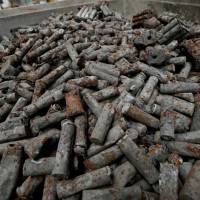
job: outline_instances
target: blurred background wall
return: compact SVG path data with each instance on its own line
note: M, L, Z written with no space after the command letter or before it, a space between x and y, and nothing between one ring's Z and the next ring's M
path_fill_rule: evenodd
M89 4L99 1L97 0L63 0L58 2L43 4L38 4L27 6L14 8L10 9L0 10L0 35L9 34L9 30L14 27L37 23L49 15L53 12L68 12L72 10L76 11L75 10L83 4ZM145 8L151 8L155 10L159 13L166 11L170 11L179 13L187 18L198 21L200 22L200 0L110 0L111 6L114 10L118 11L129 17Z
M163 12L164 11L169 11L176 12L189 18L200 21L200 0L114 0L111 6L117 10L121 10L122 13L127 16L130 16L138 11L144 8L151 8L155 10L159 13Z

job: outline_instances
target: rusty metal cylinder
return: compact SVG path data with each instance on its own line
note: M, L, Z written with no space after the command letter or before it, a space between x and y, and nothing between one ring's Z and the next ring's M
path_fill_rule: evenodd
M153 164L146 154L132 141L130 137L126 136L125 137L121 139L118 143L119 146L122 151L130 162L144 177L150 184L152 184L158 181L159 177L159 173L158 171Z
M195 108L194 104L186 101L179 98L168 95L159 95L158 97L157 95L156 102L159 104L163 104L165 106L171 106L171 108L178 112L180 112L187 115L192 116L194 112L194 108Z
M154 89L156 86L158 82L158 78L154 76L151 76L146 83L144 87L137 98L146 104L149 102L147 101L149 101Z
M179 199L178 198L178 170L177 166L176 166L172 164L167 163L163 163L162 165L161 163L161 171L160 175L159 184L160 198L164 200L170 199L175 200Z
M175 140L175 121L173 113L172 113L170 108L169 107L165 107L165 109L164 107L161 113L160 124L160 129L161 139L166 140Z
M118 200L127 199L134 200L132 199L139 200L141 199L142 192L141 194L141 188L137 186L134 185L132 186L121 188L117 188L111 187L109 188L85 190L83 192L83 200L91 199L92 200L105 200L103 199L110 200Z
M98 169L102 167L106 166L112 163L121 157L123 154L117 145L115 145L111 147L93 156L89 158L84 161L84 164L87 169L92 170Z
M99 144L103 144L105 140L105 138L107 134L113 120L113 119L115 112L114 108L113 108L112 104L108 103L103 107L101 114L100 114L94 129L91 136L90 135L90 140L92 143Z
M55 157L46 157L48 158L43 158L36 160L26 159L23 166L23 176L33 176L46 175L50 175L54 167L55 163Z
M134 105L128 104L128 103L123 106L122 113L126 115L131 117L133 119L148 126L153 128L157 128L159 127L159 123L160 123L158 119L147 113L142 110L138 107Z
M44 188L42 198L42 200L56 200L57 196L56 198L57 194L56 196L56 178L50 175L47 175L45 178L44 184Z
M200 167L200 160L196 161L192 168L187 177L184 185L181 191L179 196L180 200L185 200L187 199L196 200L200 198L200 194L199 185L200 177L199 173Z
M160 92L166 94L183 93L195 93L200 91L200 84L196 83L182 82L172 82L165 84L161 84L160 87Z
M74 145L74 152L79 156L85 157L86 153L86 150L88 145L87 144L87 132L86 134L87 126L87 116L85 115L79 115L81 116L77 116L74 121L75 126L76 130L75 140Z
M74 134L75 130L74 125L70 120L63 120L62 123L62 127L61 134L56 154L56 159L54 168L52 172L52 175L60 179L61 178L67 178L70 174L70 158L72 150L72 146L74 138Z
M105 186L111 184L111 170L109 166L106 167L92 171L82 175L77 176L75 179L71 180L67 180L59 181L57 184L57 192L58 198L65 198L77 193L83 190L90 189L98 187ZM73 186L77 185L76 186L76 187Z
M0 184L0 199L3 200L3 199L8 200L10 199L12 194L13 194L15 187L16 187L20 172L21 163L22 159L22 147L19 145L8 145L7 149L4 152L1 160L0 171L1 175Z

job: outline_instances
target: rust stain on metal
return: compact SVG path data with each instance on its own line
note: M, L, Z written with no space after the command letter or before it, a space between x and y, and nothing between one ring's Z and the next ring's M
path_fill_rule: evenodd
M66 106L66 115L70 117L71 116L79 115L80 114L84 113L84 109L82 103L79 92L79 90L74 90L70 91L71 92L65 94Z
M112 188L110 190L111 195L112 193L113 199L113 200L117 199L116 200L118 199L118 191L116 189Z
M52 199L56 198L56 179L52 176L47 176L45 180L44 188L43 197L45 199Z
M197 93L195 96L195 100L196 104L200 106L200 93Z
M141 12L136 15L135 14L132 18L132 27L135 28L142 27L144 23L145 20L150 18L154 16L152 11L148 9L145 10Z
M199 61L200 59L200 38L194 38L196 39L192 39L184 41L183 45L186 49L189 54L195 59Z
M85 78L80 78L80 82L78 79L73 79L68 81L67 83L77 85L83 87L87 87L96 86L98 84L98 80L94 78L88 77L83 77Z
M158 153L162 147L162 145L158 144L151 146L148 151L148 156L152 156Z
M84 161L84 164L87 169L93 170L97 169L97 167L95 163L88 159Z
M183 163L183 159L176 153L175 152L171 154L170 155L168 159L168 161L178 167Z
M200 157L200 148L194 147L192 145L188 144L186 148L187 148L187 150L197 157Z
M117 156L116 155L114 152L107 152L103 154L105 160L109 163L117 159L119 157Z

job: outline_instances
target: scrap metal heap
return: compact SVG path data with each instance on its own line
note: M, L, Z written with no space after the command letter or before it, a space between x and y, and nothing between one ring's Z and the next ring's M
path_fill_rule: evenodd
M154 200L158 199L167 200L200 200L200 194L200 95L200 73L194 70L200 69L200 41L198 29L175 15L165 14L158 16L151 11L146 10L133 17L133 23L110 9L106 3L97 5L81 7L77 14L70 13L51 16L37 25L22 27L11 30L13 37L9 39L3 36L0 46L0 151L1 158L0 169L0 200L16 199L69 200L121 200L125 199L141 200Z

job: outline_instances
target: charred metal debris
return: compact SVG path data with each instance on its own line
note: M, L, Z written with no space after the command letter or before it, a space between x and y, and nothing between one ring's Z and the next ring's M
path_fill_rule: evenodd
M145 10L134 16L131 21L109 8L107 3L97 5L81 7L77 13L53 15L36 25L18 28L11 30L12 38L3 37L0 46L0 152L1 157L0 170L0 200L18 199L67 200L138 200L142 199L183 200L200 200L200 194L199 186L200 182L200 83L200 44L199 29L174 15L167 13L158 16L150 10Z

